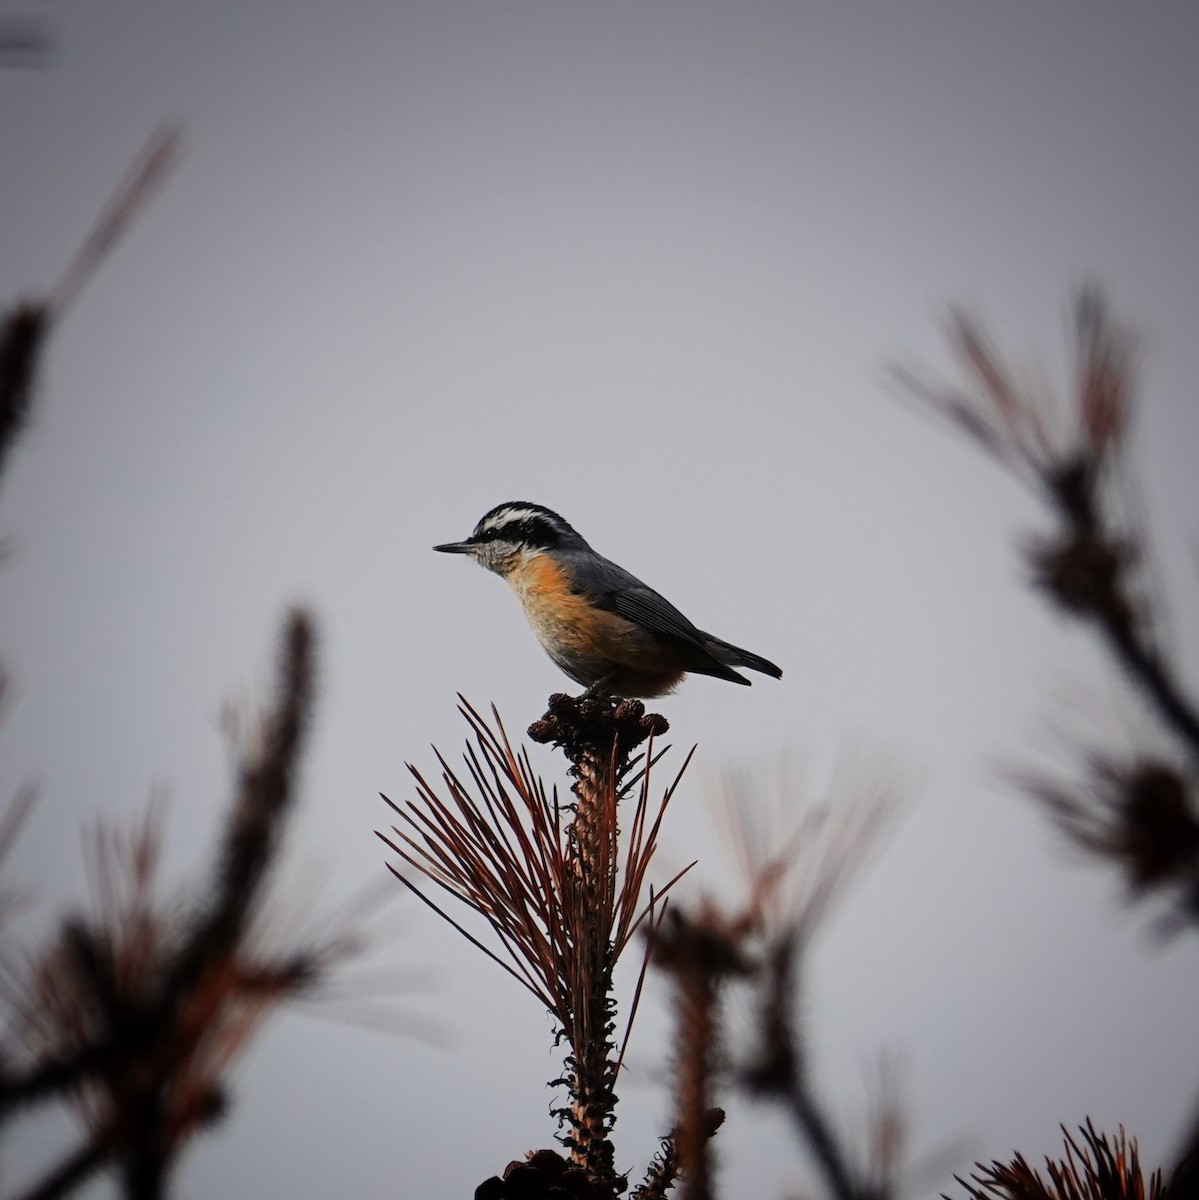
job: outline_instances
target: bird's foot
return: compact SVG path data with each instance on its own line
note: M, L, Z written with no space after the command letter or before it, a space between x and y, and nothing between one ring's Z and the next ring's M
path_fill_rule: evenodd
M618 701L611 689L613 679L613 675L604 675L592 682L579 696L579 700L606 700L614 704Z

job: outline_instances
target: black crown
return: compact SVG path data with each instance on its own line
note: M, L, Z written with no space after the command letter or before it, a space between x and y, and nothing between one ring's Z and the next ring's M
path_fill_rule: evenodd
M582 539L563 517L545 507L531 502L507 502L493 508L480 519L469 540L478 543L499 540L515 542L537 548L548 549L570 542L581 543Z

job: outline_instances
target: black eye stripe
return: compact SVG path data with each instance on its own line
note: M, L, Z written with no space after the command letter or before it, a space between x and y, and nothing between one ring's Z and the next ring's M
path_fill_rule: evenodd
M535 513L519 519L476 529L470 540L478 545L499 540L546 548L560 545L563 534L559 519Z

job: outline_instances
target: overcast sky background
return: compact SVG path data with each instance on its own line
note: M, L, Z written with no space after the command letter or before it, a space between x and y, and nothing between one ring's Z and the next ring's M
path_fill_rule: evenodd
M1167 1157L1197 1092L1195 939L1161 944L1109 874L1074 862L1039 813L999 778L1001 768L1053 744L1046 727L1068 716L1111 746L1132 746L1144 722L1086 635L1059 620L1024 586L1018 539L1039 522L1035 504L977 453L887 394L885 364L912 355L947 367L939 326L950 301L972 302L1018 358L1062 377L1070 290L1094 276L1145 334L1135 456L1176 609L1180 658L1196 668L1196 315L1199 311L1199 9L1192 3L747 3L619 2L43 3L0 9L49 17L58 43L49 69L0 71L0 277L6 302L52 283L141 143L165 116L186 126L185 160L55 334L32 428L3 483L0 531L9 545L0 597L13 700L1 734L0 797L33 779L42 797L13 864L51 911L85 894L79 832L102 818L133 819L157 787L169 794L171 868L202 870L231 781L218 721L223 702L263 693L287 603L310 601L321 620L321 700L292 847L338 897L383 872L381 792L410 795L404 763L461 745L454 693L499 706L515 734L564 686L499 580L428 547L464 536L484 510L507 498L544 502L711 631L777 660L786 676L744 689L698 678L661 704L678 747L701 746L666 831L664 872L700 852L692 895L727 875L705 830L704 797L726 766L799 761L817 794L837 754L882 753L914 803L823 932L805 1002L812 1053L837 1114L858 1122L882 1051L899 1059L912 1125L913 1195L932 1192L973 1159L1056 1150L1059 1123L1128 1127L1152 1164ZM517 987L429 914L399 900L402 931L379 959L429 970L435 985L401 1006L444 1023L445 1047L298 1014L278 1021L238 1070L233 1118L188 1155L178 1195L461 1196L527 1149L551 1144L549 1022ZM739 1103L718 1143L728 1197L797 1191L806 1169L778 1121ZM646 1009L619 1109L618 1163L637 1177L669 1123L661 1005ZM18 1183L70 1136L63 1121L39 1121L9 1137L6 1178Z

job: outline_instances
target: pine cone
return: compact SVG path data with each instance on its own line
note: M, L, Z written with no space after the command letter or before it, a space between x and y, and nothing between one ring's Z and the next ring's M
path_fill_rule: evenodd
M525 1160L513 1160L505 1169L502 1177L494 1176L486 1180L475 1189L475 1200L612 1200L611 1193L606 1193L589 1179L586 1172L553 1149L543 1149L529 1154Z

